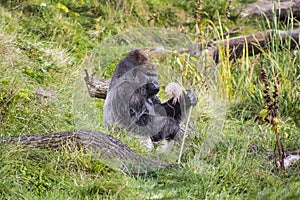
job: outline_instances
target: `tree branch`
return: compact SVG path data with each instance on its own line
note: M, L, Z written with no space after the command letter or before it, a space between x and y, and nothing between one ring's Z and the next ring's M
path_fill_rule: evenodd
M106 162L111 167L122 170L129 173L137 174L141 174L149 172L154 171L171 166L177 166L170 164L164 163L153 159L149 159L138 154L128 147L123 143L115 138L102 132L78 130L79 131L71 131L48 134L25 135L21 136L11 137L6 139L2 139L2 143L10 143L23 145L29 147L45 148L49 148L53 150L64 148L72 149L81 147L85 149L90 150L93 154Z
M229 59L232 60L242 57L245 48L249 56L252 56L263 52L269 50L272 45L278 42L271 42L277 39L280 44L280 47L283 48L296 49L300 45L299 34L300 34L299 30L284 31L280 30L268 30L263 32L259 32L251 35L241 36L230 38L209 43L203 43L195 44L189 49L185 51L195 56L200 56L203 50L207 50L209 55L211 56L216 63L220 62L220 52L226 52L226 49L229 49Z
M90 76L86 68L84 71L85 71L86 75L84 79L86 83L86 84L90 97L95 98L99 98L104 99L106 98L108 87L109 89L110 80L108 80L100 78L96 78L94 77L95 73L94 73L91 75Z
M300 19L300 0L282 0L278 1L266 0L260 0L257 2L253 3L240 7L236 8L240 13L240 17L242 18L265 17L269 19L269 20L273 19L275 13L278 19L282 21L289 19L287 18L293 16L293 19Z

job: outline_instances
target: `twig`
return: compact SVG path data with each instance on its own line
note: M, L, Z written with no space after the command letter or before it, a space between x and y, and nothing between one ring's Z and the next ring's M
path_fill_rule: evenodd
M182 164L181 163L181 159L183 151L185 140L187 133L187 129L189 122L191 114L193 107L193 105L190 109L187 120L186 125L185 131L184 132L182 141L179 155L178 160L178 165Z

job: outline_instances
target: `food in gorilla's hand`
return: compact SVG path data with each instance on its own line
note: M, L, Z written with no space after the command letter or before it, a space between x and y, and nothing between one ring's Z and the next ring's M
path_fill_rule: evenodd
M173 97L173 101L172 104L175 105L177 101L178 103L180 99L184 89L177 83L173 82L170 83L166 86L165 91L170 97Z

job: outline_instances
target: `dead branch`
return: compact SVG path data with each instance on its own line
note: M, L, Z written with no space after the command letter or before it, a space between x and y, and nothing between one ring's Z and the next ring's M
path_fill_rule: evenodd
M277 19L281 20L282 21L289 19L287 18L293 16L294 19L300 19L300 0L282 0L278 1L266 0L260 0L257 2L253 3L240 7L236 8L236 10L240 12L240 17L243 18L249 18L258 17L265 18L265 17L271 20L274 16L276 14Z
M84 79L86 83L86 84L90 97L95 98L99 98L104 99L106 98L108 87L109 89L110 80L103 79L101 78L97 78L93 76L96 74L89 75L89 74L86 68L85 71L86 75Z
M27 135L12 137L6 139L2 139L2 143L6 143L19 144L27 147L48 148L54 150L65 148L70 149L79 148L83 148L91 151L93 155L98 157L106 162L111 167L122 170L129 173L140 174L158 170L173 165L161 162L153 159L149 159L138 154L128 147L123 143L115 138L109 135L100 132L94 131L89 131L77 130L79 131L58 132L60 133L45 134Z
M196 56L200 56L202 50L207 50L209 55L211 56L216 63L220 62L221 58L220 52L226 52L226 49L228 49L229 59L232 60L242 57L245 48L245 52L248 52L248 55L251 56L262 53L264 51L269 51L272 45L279 42L281 49L283 48L296 49L299 45L300 42L299 37L300 32L297 30L286 31L278 30L268 30L263 32L259 32L251 35L241 36L226 39L207 44L208 43L201 43L193 45L190 49L186 51L192 55ZM275 42L273 41L278 40Z

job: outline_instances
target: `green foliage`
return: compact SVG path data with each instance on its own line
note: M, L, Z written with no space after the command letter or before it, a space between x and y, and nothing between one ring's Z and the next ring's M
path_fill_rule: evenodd
M162 92L168 82L179 82L186 88L190 88L199 93L199 101L192 113L191 119L194 131L188 136L182 156L182 168L165 170L146 176L137 176L129 175L106 166L104 161L91 156L90 152L61 150L57 152L0 143L0 199L7 199L296 199L300 196L299 173L299 162L283 176L272 171L272 164L263 156L251 154L249 147L254 143L261 152L273 151L274 139L267 126L262 124L262 132L253 121L263 108L263 98L259 78L261 64L267 69L270 79L277 78L279 85L279 109L280 117L284 122L280 131L286 151L299 149L300 123L299 79L300 75L300 50L292 51L287 48L279 48L280 44L274 40L274 47L257 58L244 57L233 62L228 60L228 55L224 52L223 62L216 67L202 54L199 59L186 54L173 53L152 59L159 68L159 77L162 88L160 95L164 100L168 97ZM102 48L101 42L110 37L139 27L159 27L191 34L195 33L195 1L119 0L46 0L42 1L36 0L21 1L4 0L0 2L0 137L28 134L38 134L77 129L77 125L74 112L74 84L78 81L82 63L95 47ZM221 38L224 31L244 22L225 19L224 15L228 1L209 1L203 0L202 5L200 27L202 40L207 41L217 36ZM136 139L129 138L124 132L113 132L112 134L139 153L150 154ZM121 56L103 66L94 66L98 76L109 79ZM262 24L263 29L276 28L288 30L294 28L293 24L283 25L275 21ZM159 157L175 163L179 153L179 145L175 143L174 150ZM102 113L97 113L95 120L98 125L97 129L103 130ZM250 32L259 28L248 23L243 31ZM102 111L103 100L96 100L97 112ZM251 1L233 1L234 7ZM211 141L215 143L208 150L205 145L209 145ZM40 91L46 91L45 96L41 96Z
M80 199L88 197L91 198L110 196L118 197L119 196L125 197L132 194L126 182L131 181L131 177L125 178L119 173L111 169L101 162L97 160L88 152L73 151L63 150L60 152L56 152L45 150L23 148L19 146L14 147L5 145L1 145L0 158L0 176L5 178L0 183L1 187L0 192L1 199L12 198L37 198L44 197L48 199L53 195L59 199L66 196Z

